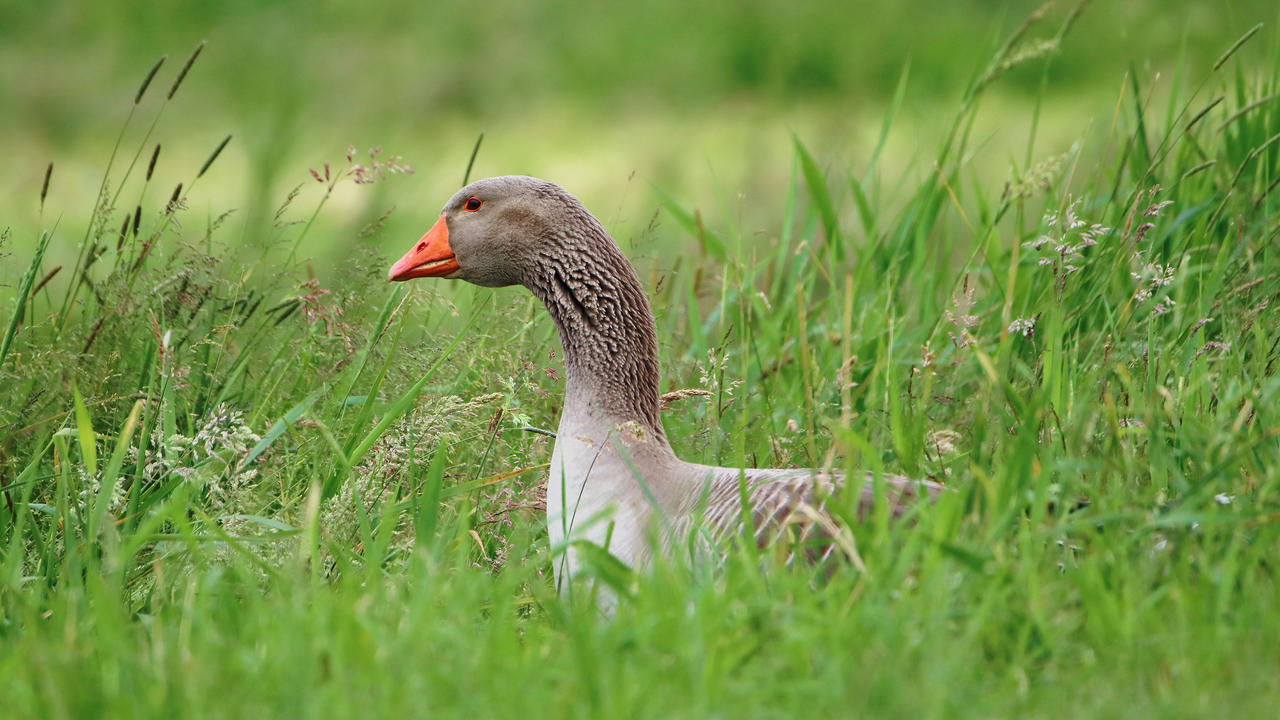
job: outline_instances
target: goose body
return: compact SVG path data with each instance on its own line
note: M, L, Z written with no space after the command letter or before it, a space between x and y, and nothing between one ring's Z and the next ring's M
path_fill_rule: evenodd
M483 286L523 285L544 303L558 330L566 369L565 397L549 471L547 519L552 548L567 550L554 564L558 583L574 574L582 562L579 540L597 544L631 567L643 566L652 547L666 547L696 526L713 541L734 537L743 530L742 491L744 480L756 540L763 544L789 529L804 537L829 537L834 526L824 509L825 499L847 482L840 474L806 469L736 469L688 463L676 457L668 442L659 417L659 375L655 322L645 294L633 268L602 225L572 195L553 183L524 176L504 176L472 182L449 199L436 223L388 273L392 282L421 277L459 278ZM940 485L885 475L886 498L896 515L917 496L937 494ZM869 511L875 498L869 474L859 483L858 514ZM833 544L817 545L817 553L830 553Z

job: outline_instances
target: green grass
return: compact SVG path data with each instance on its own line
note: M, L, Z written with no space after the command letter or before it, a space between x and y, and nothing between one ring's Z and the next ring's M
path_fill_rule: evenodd
M898 92L867 164L845 168L797 136L790 177L765 230L709 222L680 196L658 191L664 213L635 238L623 238L658 311L665 390L704 389L664 415L682 457L720 464L870 467L939 479L953 490L908 526L880 516L852 529L864 570L842 565L829 580L736 550L719 569L669 559L624 586L614 618L554 592L537 488L551 441L527 428L554 427L562 388L553 327L526 292L443 284L385 285L386 258L356 237L340 270L316 277L296 253L346 168L334 165L310 207L288 200L263 232L193 210L202 162L192 165L176 200L142 176L155 137L117 148L86 229L50 220L5 282L0 361L0 664L10 716L575 716L1261 716L1277 696L1280 432L1278 225L1280 45L1267 29L1210 63L1187 64L1155 105L1146 72L1126 72L1112 123L1062 155L1034 152L1047 89L1028 114L1000 121L1030 135L1003 188L974 172L984 98L1023 46L1018 34L973 74L924 177L889 172L882 154L904 101ZM1245 64L1239 53L1261 46L1264 64ZM55 271L46 253L79 258Z

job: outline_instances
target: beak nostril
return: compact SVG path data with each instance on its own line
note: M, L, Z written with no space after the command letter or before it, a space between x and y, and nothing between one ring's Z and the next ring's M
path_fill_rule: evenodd
M425 242L420 242L417 248L417 251L421 252L422 251L427 247L427 243Z

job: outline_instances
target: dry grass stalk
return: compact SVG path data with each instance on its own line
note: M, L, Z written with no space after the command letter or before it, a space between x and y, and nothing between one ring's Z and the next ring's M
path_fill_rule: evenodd
M62 268L62 266L58 265L45 275L34 288L31 293L32 296L36 295L53 277L57 275Z
M689 397L706 397L712 394L710 391L702 389L690 389L674 390L664 394L660 398L660 410L667 410L674 406L675 403Z
M106 318L102 317L97 320L90 333L81 351L82 356L83 355L87 354L92 346Z

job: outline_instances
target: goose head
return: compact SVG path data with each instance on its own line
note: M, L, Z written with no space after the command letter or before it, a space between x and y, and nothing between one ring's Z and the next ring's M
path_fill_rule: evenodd
M559 331L566 371L566 416L579 425L609 427L634 421L647 428L669 454L659 417L659 381L656 331L649 303L635 270L601 223L575 198L556 184L530 177L507 176L475 181L459 191L447 202L433 227L388 271L390 282L423 277L458 278L487 288L521 284L543 303Z
M440 217L430 229L388 272L388 281L402 281L424 277L459 279L487 287L499 287L526 283L526 271L538 258L560 255L569 242L581 246L594 233L584 226L584 219L594 220L576 200L557 185L531 177L503 176L476 181L459 190L443 207Z

